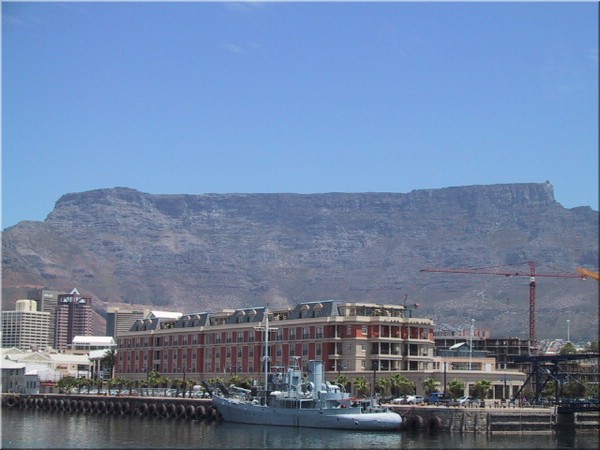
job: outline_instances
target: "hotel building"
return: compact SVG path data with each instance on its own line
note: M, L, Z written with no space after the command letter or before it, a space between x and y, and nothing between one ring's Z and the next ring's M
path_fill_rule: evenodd
M271 366L288 366L295 357L299 357L305 371L309 360L322 360L327 371L340 374L359 376L381 371L421 372L432 370L434 353L433 322L429 319L405 317L404 306L331 301L305 302L291 308L270 311L269 357ZM244 377L260 378L265 345L264 326L265 307L228 309L216 313L185 314L175 317L149 317L135 322L130 331L117 336L117 375L132 379L145 378L148 371L153 370L169 377L188 377L198 380L237 374Z

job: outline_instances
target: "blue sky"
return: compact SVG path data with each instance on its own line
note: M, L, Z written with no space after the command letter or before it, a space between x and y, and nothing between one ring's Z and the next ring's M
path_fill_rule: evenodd
M558 201L566 207L590 206L598 210L598 6L596 2L570 3L412 3L396 2L156 3L52 3L2 2L2 229L24 220L44 220L62 194L120 186L157 194L293 192L397 192L462 185L551 181Z

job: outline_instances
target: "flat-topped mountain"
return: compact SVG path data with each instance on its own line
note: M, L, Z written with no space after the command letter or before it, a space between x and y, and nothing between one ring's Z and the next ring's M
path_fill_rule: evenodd
M474 317L477 327L491 327L495 336L528 336L529 278L483 275L419 272L422 267L453 268L501 268L528 271L528 261L535 261L538 272L574 273L579 266L598 269L598 212L586 207L566 209L555 200L551 183L534 183L457 187L401 193L250 194L155 195L121 187L63 195L44 222L21 222L3 232L3 308L10 308L16 299L24 297L30 285L69 290L76 286L83 295L91 295L100 313L108 306L144 306L157 309L197 312L266 304L276 307L326 299L420 305L414 316L432 317L437 323L453 326L468 325ZM537 337L566 337L566 319L570 319L571 336L597 340L598 320L598 282L556 277L537 279Z

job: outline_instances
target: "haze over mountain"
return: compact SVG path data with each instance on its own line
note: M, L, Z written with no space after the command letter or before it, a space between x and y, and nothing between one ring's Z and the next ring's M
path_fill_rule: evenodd
M475 327L490 328L493 336L528 336L529 277L420 272L420 268L491 268L528 273L528 261L535 261L538 273L575 273L578 266L598 270L598 212L586 207L566 209L555 200L551 183L525 183L421 190L404 193L244 194L154 195L123 187L63 195L44 222L21 222L3 232L2 308L11 309L17 299L25 298L29 287L38 286L68 291L75 287L84 295L91 295L99 315L109 306L140 307L195 312L269 304L275 307L328 299L418 305L412 316L432 317L440 327L464 327L475 319ZM566 337L566 322L569 318L572 340L598 339L598 282L558 277L537 279L537 337Z

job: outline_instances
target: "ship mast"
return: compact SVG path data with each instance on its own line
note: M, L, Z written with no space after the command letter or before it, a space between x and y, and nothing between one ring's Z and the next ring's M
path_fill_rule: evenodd
M268 306L265 309L265 339L264 362L264 373L265 381L264 385L265 397L265 406L267 403L267 394L268 372L269 350L268 346L269 342L269 311Z
M264 362L264 386L265 404L266 406L267 400L268 372L269 352L269 332L277 330L277 328L269 328L269 310L267 305L264 310L264 326L255 327L256 330L260 331L264 330L265 334L265 343L263 360Z

